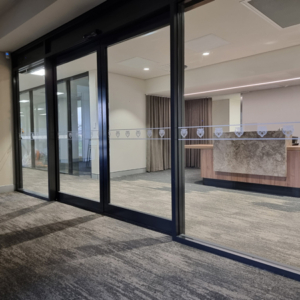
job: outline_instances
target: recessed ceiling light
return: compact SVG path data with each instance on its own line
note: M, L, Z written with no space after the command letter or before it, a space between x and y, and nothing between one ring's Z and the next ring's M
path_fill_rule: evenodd
M39 111L44 110L44 108L38 108Z
M57 92L57 95L63 95L65 93L59 92Z
M20 100L20 103L25 103L29 102L29 100Z
M45 116L46 114L47 113L43 114L40 114L41 116Z
M204 51L203 56L207 56L210 55L210 52L205 52Z
M151 69L147 68L144 68L144 71L149 71Z
M44 68L31 72L29 73L33 75L44 76L45 74L45 69Z

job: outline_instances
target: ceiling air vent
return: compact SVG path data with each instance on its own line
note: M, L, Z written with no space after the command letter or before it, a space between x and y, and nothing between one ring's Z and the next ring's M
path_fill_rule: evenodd
M286 28L291 26L300 25L300 0L241 0L240 2L248 8L257 14L270 23L274 25L278 28Z

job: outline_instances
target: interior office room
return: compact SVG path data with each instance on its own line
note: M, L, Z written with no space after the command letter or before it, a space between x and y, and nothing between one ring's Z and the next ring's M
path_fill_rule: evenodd
M295 11L299 5L291 0L284 4L276 0L263 4L256 0L154 1L143 8L136 0L129 0L127 5L118 0L97 1L92 0L87 3L72 3L68 19L49 30L45 21L44 33L14 47L0 59L0 117L2 126L0 160L0 253L0 265L4 270L0 287L0 299L123 299L261 299L298 299L300 271L300 145L300 20ZM60 8L67 13L65 0L56 0L32 16L32 22ZM18 9L18 4L6 7L6 13L12 13ZM127 18L120 17L119 11L130 11ZM76 42L76 34L85 40ZM93 25L102 29L91 32ZM5 279L14 274L16 279ZM112 18L117 22L111 27Z

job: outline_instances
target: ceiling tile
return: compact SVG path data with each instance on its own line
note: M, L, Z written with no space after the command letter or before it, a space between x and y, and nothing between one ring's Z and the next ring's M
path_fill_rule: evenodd
M229 44L227 41L219 37L212 34L210 34L193 40L187 41L185 44L186 48L187 48L196 52L203 52L211 50Z

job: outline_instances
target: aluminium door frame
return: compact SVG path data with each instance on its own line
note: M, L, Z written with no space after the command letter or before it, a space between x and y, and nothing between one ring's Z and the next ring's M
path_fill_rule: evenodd
M58 123L58 111L57 88L57 83L62 81L61 80L57 81L57 67L63 64L70 62L88 55L94 53L98 56L99 48L99 41L95 40L84 44L74 49L52 57L45 60L47 68L46 71L47 76L46 85L46 94L49 100L49 121L49 125L51 136L49 140L52 155L49 158L49 164L51 164L51 170L49 170L49 195L51 194L51 200L55 200L97 213L101 213L103 212L100 192L99 195L99 201L94 201L86 198L68 194L60 191L59 149L59 141L58 134L59 130ZM77 76L72 76L68 79L77 78ZM98 108L99 106L99 94L98 96ZM99 163L99 170L101 170L100 165L100 160ZM99 143L100 139L101 134L99 134ZM83 74L79 74L81 78ZM99 179L99 187L100 185L100 177ZM99 151L101 151L100 146L99 147ZM98 112L98 118L99 116L99 110ZM100 124L99 117L98 119ZM99 131L100 133L100 126Z
M175 181L173 197L173 213L175 221L173 225L173 240L182 244L236 261L261 269L289 278L300 281L300 273L299 269L247 253L216 244L191 237L185 235L185 202L184 153L184 144L178 140L178 128L184 126L184 117L179 111L184 111L184 45L184 35L185 31L184 22L185 12L196 7L212 2L212 0L184 0L177 3L173 2L171 5L172 29L173 47L178 46L177 50L172 48L172 60L171 67L172 87L173 97L172 101L174 101L173 110L174 122L177 124L172 124L172 129L177 129L172 138L172 142L176 145L173 150L178 152L171 156L175 161L176 170L173 178Z
M20 107L19 74L26 70L35 68L39 66L44 66L44 59L35 62L24 67L20 68L16 68L12 70L12 92L14 124L13 128L14 136L14 166L15 172L14 176L15 186L15 190L21 193L38 198L42 200L49 201L49 196L44 195L40 193L25 189L24 190L23 183L23 178L22 155L21 127L20 114ZM31 119L33 119L32 111L33 107L32 94L35 89L25 90L28 91L30 96L30 115ZM31 151L33 146L35 140L31 141ZM29 120L31 122L30 126L32 130L33 120ZM46 100L46 108L47 106L47 98ZM31 153L31 154L33 158L33 153ZM33 166L33 163L30 165ZM48 140L47 143L48 146ZM49 172L48 175L49 178Z
M161 28L170 25L170 11L163 11L161 14L147 20L140 22L139 26L130 26L106 37L101 40L99 63L99 68L100 74L98 74L102 106L102 143L102 151L100 156L100 160L102 165L101 174L101 188L103 203L103 208L106 215L148 228L170 235L172 234L173 220L165 218L126 208L111 204L110 183L110 162L109 149L110 145L109 140L109 116L108 73L107 50L108 47L127 40Z

